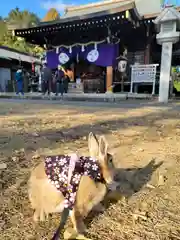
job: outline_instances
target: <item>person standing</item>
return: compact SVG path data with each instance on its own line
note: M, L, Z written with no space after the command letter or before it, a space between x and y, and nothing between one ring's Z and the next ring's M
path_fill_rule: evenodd
M63 80L64 88L64 92L67 93L68 93L68 89L69 83L70 80L68 75L66 74L65 73Z
M19 68L16 73L15 75L15 79L17 88L16 94L19 95L21 92L21 95L24 95L23 88L23 73L21 68L19 66Z
M51 92L52 77L52 73L50 68L48 67L46 61L45 63L44 61L43 66L41 73L42 90L42 92L44 96L47 92L49 96Z
M60 66L59 65L58 69L55 74L56 84L56 96L58 96L59 92L63 98L64 90L64 75L65 77L64 69Z

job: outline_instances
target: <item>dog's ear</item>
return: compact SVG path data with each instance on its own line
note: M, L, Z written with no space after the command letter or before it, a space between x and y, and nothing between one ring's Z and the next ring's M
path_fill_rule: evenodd
M89 133L88 142L89 152L91 157L97 157L99 153L99 146L97 138L92 132Z
M99 140L99 152L100 156L104 157L107 156L108 143L107 142L105 137L103 136L101 136Z

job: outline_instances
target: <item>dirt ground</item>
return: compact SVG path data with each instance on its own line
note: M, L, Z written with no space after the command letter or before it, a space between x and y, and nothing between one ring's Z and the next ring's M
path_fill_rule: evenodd
M51 239L52 235L59 223L59 214L54 214L44 223L34 224L32 218L33 212L30 206L27 195L27 182L31 167L38 161L37 157L42 154L70 153L78 149L83 155L87 153L87 135L91 130L98 135L104 134L109 142L110 150L114 155L114 162L117 168L120 185L121 199L111 203L103 214L87 219L88 235L91 239L114 240L118 239L139 240L149 240L153 239L160 240L168 239L173 240L180 239L180 146L180 108L178 104L173 104L166 106L142 106L119 108L102 107L96 108L84 106L49 104L0 102L0 163L7 163L7 168L0 171L0 230L1 228L0 239L7 240L40 240Z

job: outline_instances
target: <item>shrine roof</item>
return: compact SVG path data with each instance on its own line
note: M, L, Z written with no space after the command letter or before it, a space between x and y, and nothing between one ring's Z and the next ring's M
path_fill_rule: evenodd
M124 11L130 10L134 10L136 19L140 19L141 17L136 9L136 6L134 0L108 0L106 1L98 2L89 4L71 7L66 8L64 16L61 16L60 20L51 21L47 22L42 22L38 25L41 26L45 26L49 25L58 24L76 21L81 20L90 19L95 17L99 17L107 15L115 14L116 13L120 13Z
M86 15L104 11L110 11L108 10L118 8L120 12L128 9L128 5L129 7L129 9L135 7L134 0L107 0L105 1L101 1L99 2L86 4L77 6L67 7L65 10L65 14L63 18L67 18L72 17Z

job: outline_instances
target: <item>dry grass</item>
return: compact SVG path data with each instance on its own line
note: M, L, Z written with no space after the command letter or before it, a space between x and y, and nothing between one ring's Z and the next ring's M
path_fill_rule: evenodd
M115 163L118 169L118 178L121 184L120 191L123 196L121 200L110 204L104 214L87 219L89 235L92 239L128 239L132 240L159 239L180 239L180 149L179 145L180 135L180 113L178 109L173 107L156 108L150 107L124 110L103 108L97 109L78 107L79 108L53 105L10 103L0 103L0 124L1 128L0 137L0 162L7 163L7 169L0 171L0 226L1 230L0 239L7 240L27 240L50 239L59 222L59 216L55 214L46 223L34 224L32 220L32 215L27 196L27 181L30 169L38 160L30 158L40 154L69 152L79 149L83 154L87 154L87 141L86 137L89 131L93 130L97 134L105 134L110 142L111 150L115 156Z

